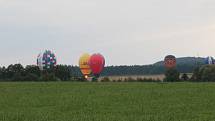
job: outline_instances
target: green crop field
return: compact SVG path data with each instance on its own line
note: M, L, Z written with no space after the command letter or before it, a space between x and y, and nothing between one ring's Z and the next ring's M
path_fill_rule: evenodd
M29 82L19 83L8 83L0 83L0 121L211 121L215 120L215 83L138 83L79 83L63 82L33 83Z

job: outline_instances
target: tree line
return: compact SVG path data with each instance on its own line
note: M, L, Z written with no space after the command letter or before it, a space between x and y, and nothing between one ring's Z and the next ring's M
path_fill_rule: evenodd
M13 64L15 65L10 65L7 67L0 67L0 80L3 81L66 81L70 80L72 76L71 74L71 70L70 70L69 66L65 65L57 65L56 67L41 71L38 66L33 65L29 65L25 67L20 64Z
M169 82L177 82L182 81L199 82L215 82L215 65L202 65L204 66L200 66L194 69L192 76L190 78L185 72L181 77L180 74L177 70L178 69L171 69L166 71L165 73L165 77L164 81Z
M141 66L137 65L131 66L111 66L105 67L104 71L102 72L101 76L105 77L112 76L123 76L142 75L163 74L167 75L164 81L172 82L170 81L181 81L179 80L185 81L189 80L190 81L215 81L215 69L214 65L197 65L199 66L191 65L179 65L177 66L177 70L166 70L163 65L159 65L153 64L155 65L145 65ZM82 75L78 66L62 65L58 65L52 68L45 70L41 71L38 66L34 65L28 65L24 67L23 65L19 64L12 64L7 67L0 67L0 81L83 81L85 80ZM192 78L190 78L185 74L187 73L193 73L193 74ZM145 80L137 79L140 81L158 81L156 80ZM180 73L184 73L181 78ZM107 77L106 79L102 81L108 81ZM129 81L128 79L124 81ZM130 79L133 81L135 80ZM122 80L117 80L120 81Z

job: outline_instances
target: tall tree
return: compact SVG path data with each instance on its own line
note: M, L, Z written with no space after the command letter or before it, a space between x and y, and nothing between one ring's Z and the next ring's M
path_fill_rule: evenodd
M65 65L57 65L55 68L55 76L61 80L63 81L67 81L70 80L71 76L69 67Z
M165 78L164 81L169 82L175 82L179 81L179 78L180 74L177 70L177 69L172 68L174 69L168 69L165 74Z

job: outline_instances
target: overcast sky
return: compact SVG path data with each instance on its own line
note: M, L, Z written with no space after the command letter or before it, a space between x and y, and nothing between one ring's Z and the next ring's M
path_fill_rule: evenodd
M46 49L51 49L56 53L59 64L66 64L77 65L80 54L87 52L91 53L99 52L105 56L107 65L122 65L149 64L163 59L165 55L172 54L177 57L190 56L206 56L208 55L215 56L215 0L0 0L0 65L7 65L12 63L31 64L35 64L38 53Z

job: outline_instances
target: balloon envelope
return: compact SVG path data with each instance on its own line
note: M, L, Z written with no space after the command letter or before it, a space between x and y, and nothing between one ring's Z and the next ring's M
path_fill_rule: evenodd
M37 65L39 66L40 70L48 69L54 66L56 66L57 62L57 60L55 54L49 50L47 50L43 53L40 53L37 58Z
M215 63L215 62L213 57L210 56L205 59L205 64L209 64L210 65Z
M176 66L176 57L172 55L167 55L169 56L166 56L164 60L164 64L166 68L175 68Z
M91 74L91 69L88 63L90 58L90 55L86 53L82 55L79 60L79 67L83 75L86 77Z
M94 75L99 75L102 71L103 70L105 65L105 61L104 57L100 54L94 54L90 57L89 64L91 69Z

